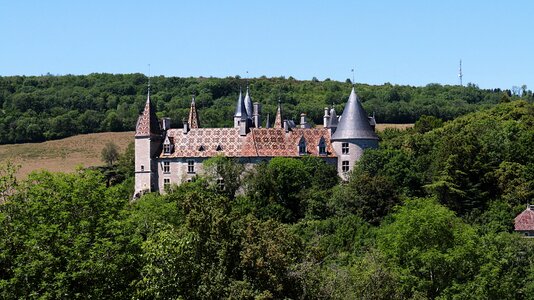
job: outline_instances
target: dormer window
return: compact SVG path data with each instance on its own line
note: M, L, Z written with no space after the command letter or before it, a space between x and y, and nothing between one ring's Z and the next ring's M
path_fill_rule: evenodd
M328 154L326 152L326 143L323 136L322 138L321 136L321 138L318 145L318 149L319 155L324 155Z
M171 145L169 144L164 144L163 147L163 153L166 154L171 154Z
M217 145L216 150L217 151L222 151L222 146L221 145Z
M164 141L163 146L163 154L166 155L170 155L173 151L173 139L167 136Z
M205 149L203 145L201 145L198 149L198 151L204 151Z
M302 137L299 142L299 143L298 147L299 155L303 155L306 154L306 142L304 138L305 137Z

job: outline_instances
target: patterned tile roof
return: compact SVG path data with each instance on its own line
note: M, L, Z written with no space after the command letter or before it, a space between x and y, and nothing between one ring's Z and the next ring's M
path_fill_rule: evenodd
M323 140L326 151L325 157L335 157L330 138L330 133L329 129L321 128L296 128L286 133L284 129L280 128L252 128L250 132L245 136L239 136L239 128L199 128L195 129L191 129L187 134L183 134L183 131L178 129L170 129L167 133L174 141L174 152L169 155L160 154L160 157L212 157L217 155L221 155L229 157L275 157L279 156L288 157L296 157L300 156L298 148L300 140L303 138L306 144L306 154L319 156L319 145Z
M516 231L534 231L534 210L533 210L529 207L528 206L526 210L525 210L516 217L514 222L516 226L514 226Z
M135 136L137 137L155 135L160 135L161 133L159 122L155 113L155 111L151 104L149 91L148 91L145 107L142 113L137 120Z
M188 123L191 129L192 128L200 128L200 123L196 109L195 100L195 99L193 96L190 108L190 111L188 119Z
M279 101L276 114L275 116L275 120L273 128L283 128L281 112L281 105L280 101Z

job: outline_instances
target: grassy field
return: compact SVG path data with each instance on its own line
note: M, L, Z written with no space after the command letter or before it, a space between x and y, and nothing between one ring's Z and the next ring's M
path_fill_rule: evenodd
M9 161L21 166L16 176L19 178L25 178L30 172L42 169L54 172L73 172L79 166L85 167L102 165L101 156L102 149L107 142L113 142L123 151L129 143L134 141L134 132L108 132L106 133L100 133L79 135L59 140L49 141L41 143L34 143L7 145L0 145L0 163L4 163ZM393 128L404 129L413 127L413 124L377 124L377 131L381 131L387 128Z
M129 143L134 141L134 132L108 132L106 133L100 133L79 135L59 140L49 141L41 143L34 143L7 145L0 145L0 163L4 163L9 161L20 166L17 176L19 178L24 178L32 171L43 169L55 172L73 172L79 166L87 167L92 166L103 165L101 158L101 152L104 146L108 142L113 142L119 147L121 154Z
M411 128L415 125L413 123L411 124L391 124L384 123L380 124L377 124L376 126L376 130L378 131L382 131L388 128L395 128L400 130L404 130L410 128Z

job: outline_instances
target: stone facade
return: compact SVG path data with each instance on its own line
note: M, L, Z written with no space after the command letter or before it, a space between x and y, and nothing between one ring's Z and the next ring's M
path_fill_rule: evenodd
M257 101L253 104L247 87L245 98L240 92L237 100L233 128L201 128L194 101L192 100L189 117L181 129L170 128L169 120L164 118L161 123L157 119L148 94L146 105L137 122L135 138L135 197L154 191L164 192L166 185L183 183L203 172L203 160L219 155L236 158L248 168L260 162L269 160L274 157L299 157L309 155L319 157L336 167L341 178L347 180L347 175L366 148L378 148L378 138L374 132L374 118L369 118L363 109L353 88L342 116L338 117L333 109L325 108L325 126L312 128L306 120L306 115L302 114L298 125L291 120L282 119L282 109L279 103L273 129L268 127L270 123L268 117L265 128L261 126L261 106Z

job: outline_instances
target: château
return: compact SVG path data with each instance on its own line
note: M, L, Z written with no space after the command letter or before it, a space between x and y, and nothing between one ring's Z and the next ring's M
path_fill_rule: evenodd
M230 128L203 128L198 116L194 96L191 102L189 116L181 128L171 128L169 118L158 120L148 92L145 107L137 122L135 134L135 198L147 192L164 192L166 186L190 181L198 174L203 173L203 161L214 156L222 156L234 158L246 165L252 165L278 157L294 157L311 156L320 157L327 163L335 166L341 179L345 179L365 149L378 147L379 139L375 132L376 120L365 112L353 86L342 114L337 116L335 109L326 107L324 111L323 126L312 127L307 121L306 114L301 113L299 124L284 118L280 101L272 127L268 115L264 126L262 122L261 105L258 101L253 103L248 86L244 98L240 90L237 100L233 122L234 126Z

